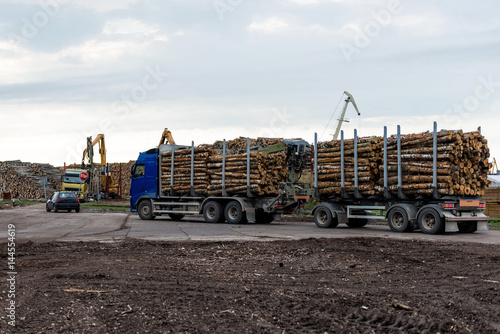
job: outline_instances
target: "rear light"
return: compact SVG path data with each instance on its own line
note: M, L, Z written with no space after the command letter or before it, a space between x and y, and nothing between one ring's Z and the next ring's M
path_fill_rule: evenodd
M76 202L79 202L79 199L77 197Z
M59 199L56 201L59 203L62 201Z
M484 208L482 209L486 208L486 203L480 203L479 206L479 208Z
M444 206L442 207L447 208L454 208L454 203L446 203L442 205Z

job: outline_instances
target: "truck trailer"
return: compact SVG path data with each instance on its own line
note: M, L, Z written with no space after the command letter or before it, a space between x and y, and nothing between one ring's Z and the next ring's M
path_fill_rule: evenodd
M488 229L488 217L483 214L486 204L480 196L456 196L447 194L446 190L442 195L438 190L438 150L437 123L434 123L434 129L432 135L432 156L425 157L432 160L432 183L425 184L427 189L414 191L412 196L405 194L405 189L412 189L403 182L403 155L400 130L400 126L397 127L397 179L397 188L389 183L388 162L388 146L387 127L384 127L383 148L383 186L378 193L367 195L361 194L358 161L358 145L357 131L354 129L354 185L348 193L347 188L345 143L343 130L341 134L340 147L340 170L341 178L338 193L319 194L318 189L318 163L315 163L314 181L315 194L319 201L312 211L316 225L321 228L334 228L340 223L344 223L351 227L363 227L370 221L386 219L391 230L397 232L407 232L418 229L427 234L437 234L445 232L455 232L472 233L478 230L483 231ZM318 150L315 150L315 156L314 161L318 162ZM315 147L319 146L315 135ZM397 189L395 193L388 190Z

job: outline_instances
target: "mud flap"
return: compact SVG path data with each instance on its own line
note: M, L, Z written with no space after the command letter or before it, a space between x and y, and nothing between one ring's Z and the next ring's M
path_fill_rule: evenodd
M489 229L488 221L478 221L477 224L477 231L488 231Z
M445 224L445 232L459 232L458 225L456 221L450 221L446 220Z
M246 217L248 222L253 223L257 222L256 221L256 219L255 208L251 202L246 199L241 199L239 201L242 206L243 211L246 213Z

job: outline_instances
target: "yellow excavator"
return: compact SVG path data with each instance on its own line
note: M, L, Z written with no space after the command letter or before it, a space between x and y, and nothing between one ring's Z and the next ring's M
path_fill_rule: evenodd
M165 128L162 134L161 140L160 141L158 147L164 144L176 145L174 144L176 144L173 138L171 131L168 130L168 128Z
M82 168L85 169L85 158L88 157L89 162L93 165L93 147L98 143L98 151L100 155L101 159L100 165L101 165L100 175L99 190L101 193L108 194L112 198L116 198L119 193L119 185L115 183L111 174L108 168L106 160L106 156L105 139L104 134L98 134L92 142L92 137L87 137L87 148L85 148L83 152L82 163Z

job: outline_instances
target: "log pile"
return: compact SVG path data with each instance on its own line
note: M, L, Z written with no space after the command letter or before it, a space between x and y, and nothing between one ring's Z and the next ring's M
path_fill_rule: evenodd
M288 170L286 164L286 152L268 153L252 151L250 157L250 190L254 195L263 196L277 196L279 182L285 182ZM202 195L222 195L223 187L222 181L223 167L222 141L218 141L211 145L202 145L195 148L194 161L194 193ZM229 195L246 194L247 190L247 138L240 137L233 140L226 141L225 190ZM191 187L191 148L174 151L174 182L173 191L175 195L185 195L190 193ZM171 178L171 151L164 151L162 155L161 165L162 175L162 191L164 195L170 194ZM264 147L282 142L282 139L272 138L259 138L250 140L251 147ZM246 153L237 153L242 151Z
M130 175L131 167L134 165L135 161L130 161L127 163L109 163L109 169L111 174L114 182L120 186L119 197L122 198L127 198L130 193L130 186L131 182Z
M489 153L486 139L478 132L464 133L459 129L458 131L440 131L437 135L437 192L441 195L472 196L482 196L489 183L487 176L490 165L488 161ZM428 196L433 194L433 133L427 132L401 136L402 186L404 194L417 197L421 195ZM397 138L393 136L388 139L388 189L391 194L397 194ZM383 164L378 167L381 171L378 190L382 193L383 179Z
M500 218L500 187L491 187L487 189L486 189L484 197L483 197L486 202L486 210L484 211L485 215L496 218Z
M486 188L491 184L486 178L491 164L488 162L489 152L487 141L478 131L466 133L460 131L450 131L442 130L437 135L437 191L439 195L474 196L483 196ZM433 133L427 132L401 136L402 184L402 192L409 197L429 196L433 195ZM383 138L379 137L358 138L358 164L359 192L364 196L383 195ZM340 154L340 141L324 142L318 144L318 190L321 195L339 195L341 191ZM388 158L388 192L393 195L398 195L397 137L393 136L388 138L387 154ZM354 190L354 144L352 140L345 140L345 189L347 193L352 195Z
M185 195L190 193L191 187L191 160L192 152L191 147L187 149L177 150L174 153L174 183L173 190L176 195ZM207 162L210 155L213 154L213 150L206 145L195 148L194 155L194 190L196 194L208 195L209 176L207 172ZM172 151L163 151L161 159L161 178L162 182L161 189L164 194L170 194L171 178L171 173Z
M341 189L341 141L331 141L318 143L318 190L321 195L340 195ZM368 196L375 195L376 180L379 172L378 167L380 162L382 142L379 137L363 137L358 139L357 149L358 155L358 189L360 194ZM348 194L354 195L354 166L354 139L344 140L344 167L345 189Z
M57 189L60 189L60 174L56 168L48 164L27 163L19 161L7 161L5 162L0 162L0 190L2 190L4 181L5 183L5 192L10 193L12 198L21 199L40 199L44 197L44 192L41 183L41 177L47 177L48 183L46 189L47 197L51 196Z
M247 148L247 137L239 137L232 140L226 140L226 149L230 152L241 153L246 152ZM284 140L281 138L271 138L259 137L255 139L250 138L250 147L266 147L271 145L278 144ZM215 150L222 150L223 141L216 141L213 145L209 146Z
M286 181L287 169L285 161L286 156L284 152L270 153L252 152L250 156L250 191L255 195L266 195L273 196L278 193L278 183ZM247 154L226 155L225 180L225 189L228 194L246 194L247 188ZM210 179L210 183L208 190L208 195L222 195L222 165L223 158L222 154L215 154L209 157L207 166Z

